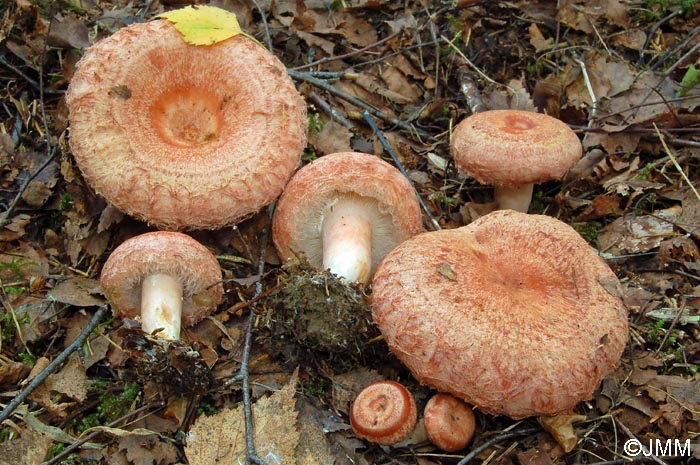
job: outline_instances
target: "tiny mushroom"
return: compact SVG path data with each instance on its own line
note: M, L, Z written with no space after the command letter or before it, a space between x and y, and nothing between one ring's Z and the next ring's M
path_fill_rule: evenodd
M442 392L448 392L485 412L519 418L537 415L552 415L572 408L579 402L590 398L602 380L617 364L628 340L628 312L621 298L621 285L612 270L573 228L554 218L499 209L464 227L421 234L405 241L388 254L379 267L373 281L373 317L393 353L409 368L417 380Z
M160 19L123 28L86 49L71 80L66 96L69 113L71 151L86 181L111 204L130 215L166 230L213 229L236 223L255 213L277 197L297 167L306 142L306 105L279 59L255 42L241 35L211 45L199 46L188 44L168 20Z
M497 208L527 212L531 201L534 184L562 178L567 172L582 156L582 145L577 135L562 121L544 114L518 110L493 110L473 114L459 123L454 130L451 141L451 153L459 170L474 177L479 182L495 186L494 197Z
M115 249L104 264L101 276L101 284L108 301L119 316L133 318L140 317L143 330L148 333L158 330L158 335L166 339L179 339L181 324L188 326L194 325L215 309L223 298L222 273L217 260L209 250L191 237L181 233L160 231L143 234L127 240Z
M357 437L381 445L392 445L400 442L408 437L413 431L417 422L417 407L413 397L406 387L399 383L392 381L378 381L367 386L357 395L352 404L350 412L350 418L351 426Z
M422 222L420 206L410 183L397 169L373 155L351 152L342 152L321 157L299 170L286 186L277 206L273 220L273 238L281 260L285 262L302 253L314 268L327 269L350 282L367 283L379 262L391 249L404 240L422 231Z
M465 448L474 436L476 423L476 419L471 407L461 400L446 393L436 393L427 403L424 409L423 418L426 433L430 441L437 447L447 452L454 452Z

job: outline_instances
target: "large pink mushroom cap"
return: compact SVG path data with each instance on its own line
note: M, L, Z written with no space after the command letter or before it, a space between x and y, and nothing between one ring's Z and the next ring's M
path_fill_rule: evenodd
M628 339L628 313L621 299L620 283L610 268L574 229L551 217L501 210L489 214L462 228L425 233L406 240L386 256L376 273L373 283L373 316L390 349L411 371L420 382L460 398L486 412L518 418L535 415L552 415L572 408L579 402L590 398L602 379L616 366Z
M156 20L126 27L88 48L79 63L66 95L71 132L70 143L73 154L87 182L110 203L126 213L163 229L213 229L236 223L253 214L277 197L296 168L306 143L306 105L280 61L257 43L240 35L212 45L198 46L188 44L168 20Z

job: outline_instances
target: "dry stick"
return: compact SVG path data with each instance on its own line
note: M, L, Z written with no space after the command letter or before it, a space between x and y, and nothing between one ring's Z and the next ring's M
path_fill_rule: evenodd
M100 306L88 324L76 339L34 378L32 380L23 391L14 398L0 414L0 423L7 419L22 402L61 364L75 351L79 349L99 323L107 309L107 306Z
M341 90L334 87L323 80L315 78L306 73L302 73L294 70L288 70L289 75L293 78L307 82L316 86L352 104L361 108L376 117L390 124L434 142L434 137L428 133L413 126L406 122L393 117L375 108L361 100Z
M269 27L266 18L266 14L265 12L257 1L258 0L251 0L260 14L262 23L263 23L267 47L270 52L273 52L273 47Z
M531 434L541 431L541 428L532 427L508 432L498 435L480 446L474 449L461 460L456 465L465 465L467 464L483 451L502 441L521 436L525 436Z
M660 465L669 465L663 460L655 455L651 454L647 447L639 441L639 445L642 450L643 456L652 458L650 459ZM637 439L635 435L630 431L628 427L617 418L613 417L613 420L618 427L627 435L629 439Z
M666 153L671 160L674 166L681 176L692 190L698 200L700 200L700 195L695 187L687 176L682 168L678 162L675 156L667 145L665 139L657 127L656 123L652 123L656 131L657 136L659 139Z
M402 165L393 149L376 125L374 121L367 112L363 112L363 117L371 128L391 157L398 169L403 174L410 184L421 207L430 220L434 230L440 230L441 226L432 214L418 192L411 178Z
M327 102L319 95L315 92L311 91L309 95L309 100L326 113L342 125L349 130L355 129L354 124L347 119L339 110L333 107Z
M240 367L238 373L231 381L241 381L243 396L243 403L245 430L246 448L246 465L253 463L260 465L267 465L265 461L258 456L255 450L253 430L253 423L250 392L249 369L250 352L252 343L252 335L255 317L255 311L251 308L249 315ZM273 202L268 208L268 222L265 227L262 234L258 259L258 276L264 276L265 259L264 259L270 232L271 221L276 202ZM254 295L251 300L256 299L262 294L263 290L262 279L256 282Z
M367 46L351 52L331 57L325 57L314 62L291 68L289 70L298 71L320 65L330 62L347 58L357 55L376 47L392 39L402 33L402 29L399 30L376 42Z

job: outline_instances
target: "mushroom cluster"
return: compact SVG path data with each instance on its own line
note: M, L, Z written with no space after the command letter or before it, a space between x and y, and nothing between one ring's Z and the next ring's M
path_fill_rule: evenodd
M615 367L627 342L627 311L622 301L620 283L611 269L573 228L551 217L501 210L489 214L465 227L425 233L406 240L387 255L377 270L373 283L373 317L393 353L409 368L417 380L440 391L450 393L485 412L519 418L536 415L552 415L571 408L581 401L590 398L604 376Z
M69 112L71 150L86 181L111 204L128 214L162 229L215 229L238 222L276 199L296 168L306 143L306 104L279 59L255 42L241 35L207 46L189 45L167 19L129 25L89 47L78 64L66 95Z

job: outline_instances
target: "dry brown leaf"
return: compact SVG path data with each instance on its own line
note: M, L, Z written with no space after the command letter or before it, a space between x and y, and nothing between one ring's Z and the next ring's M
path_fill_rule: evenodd
M58 372L49 375L45 381L30 394L29 398L38 403L44 407L53 414L62 417L66 415L69 407L75 404L75 401L84 401L87 397L87 377L85 369L75 357L71 362ZM48 359L40 358L30 374L30 379L32 379L49 364Z
M9 362L7 363L3 363L0 367L0 386L18 384L27 377L31 369L31 366L18 362Z
M0 465L13 465L24 464L29 465L40 464L45 458L52 440L48 437L36 432L29 428L20 428L21 437L16 439L6 441L0 444L0 449L2 452L0 455Z
M351 144L352 132L344 126L338 123L333 120L329 120L317 134L312 134L309 139L309 143L314 147L319 154L326 154L352 151Z
M49 297L58 302L79 307L100 306L105 303L99 281L79 276L75 276L59 283L57 286L48 293Z
M178 449L173 443L160 440L157 434L152 434L147 436L135 435L125 435L118 438L119 450L126 450L126 455L130 462L136 465L168 465L177 463Z
M598 241L600 249L615 255L640 253L645 252L657 247L666 239L674 235L674 222L680 212L680 207L671 207L671 208L659 211L652 215L637 216L633 213L617 219L605 227L598 236Z
M574 449L578 441L578 437L573 427L573 424L586 420L586 415L568 414L561 414L551 417L538 417L539 422L547 432L548 432L555 438L557 442L567 453Z
M258 400L252 407L255 428L254 441L258 456L269 463L297 463L295 450L299 441L300 434L298 430L295 398L296 376L294 376L286 386L268 397ZM246 458L246 450L243 405L230 409L225 409L211 416L202 416L194 423L188 435L185 451L191 465L218 465L224 463L244 463Z

